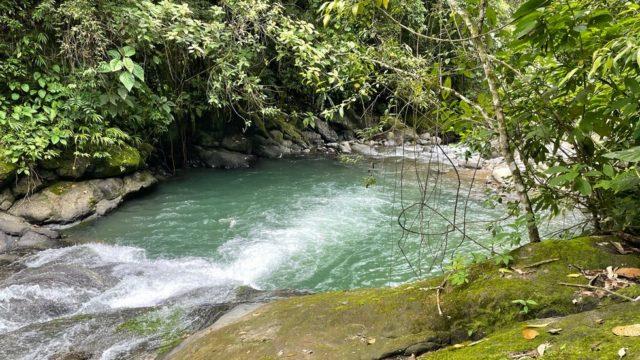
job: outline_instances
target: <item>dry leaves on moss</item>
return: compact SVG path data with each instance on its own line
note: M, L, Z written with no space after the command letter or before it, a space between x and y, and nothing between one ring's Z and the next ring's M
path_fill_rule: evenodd
M620 336L632 337L636 337L640 336L640 324L633 324L631 325L617 326L612 329L612 331L615 335Z

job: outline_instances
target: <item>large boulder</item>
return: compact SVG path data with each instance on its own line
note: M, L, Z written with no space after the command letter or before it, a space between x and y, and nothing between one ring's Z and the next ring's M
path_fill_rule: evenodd
M124 145L119 147L113 147L108 151L109 157L97 161L90 173L91 176L97 178L105 178L119 176L133 173L143 165L144 161L140 153L137 149L128 145Z
M247 168L251 166L255 163L256 159L255 155L249 155L230 151L223 149L213 149L198 147L195 148L201 161L207 166L213 168L233 169L240 168Z
M22 199L13 204L9 210L10 214L23 218L34 224L68 224L96 214L102 215L116 207L123 198L130 194L152 185L157 181L149 172L141 172L122 178L99 179L77 182L62 181L54 184L31 196Z
M318 119L316 121L316 129L319 134L328 142L336 142L340 139L339 138L336 132L330 127L328 123L322 120Z
M42 161L40 165L45 169L55 172L60 177L66 179L77 179L83 177L92 165L93 159L86 156L75 156L72 152L68 151L55 158Z

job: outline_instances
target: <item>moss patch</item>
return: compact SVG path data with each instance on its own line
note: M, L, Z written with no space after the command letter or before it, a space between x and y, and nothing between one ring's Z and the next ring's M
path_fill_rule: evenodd
M54 194L59 196L63 194L73 187L74 183L72 182L65 181L61 181L55 183L47 188L48 191Z
M109 157L98 162L93 171L93 176L98 177L113 177L131 173L139 169L143 164L142 156L141 156L139 150L127 145L120 147L114 147L109 150Z
M4 182L10 180L16 172L17 168L15 164L11 162L2 155L2 149L0 149L0 186L2 186Z
M607 238L580 238L568 241L550 241L525 246L512 253L517 267L552 258L560 259L531 269L531 273L522 275L515 273L503 275L493 263L483 263L470 268L471 283L461 287L447 286L440 298L444 316L438 315L435 292L427 289L443 283L440 277L393 288L371 289L323 293L281 300L267 305L237 322L189 343L174 356L178 359L208 359L213 358L236 359L264 359L284 357L301 358L369 359L403 351L411 345L422 342L434 343L439 347L481 337L519 321L552 316L564 316L593 309L599 304L597 299L588 299L576 305L571 302L576 289L557 285L569 279L565 275L575 271L568 265L575 265L585 269L601 269L607 266L640 266L640 259L635 255L619 255L607 242ZM527 315L519 314L520 308L511 302L517 299L531 299L539 303Z
M617 353L620 348L627 348L627 358L634 359L640 358L640 342L638 338L617 336L612 333L611 329L616 326L640 323L640 303L625 303L608 306L594 310L564 317L538 321L534 323L551 323L545 328L535 329L541 334L532 340L527 340L522 337L522 331L528 322L518 323L498 330L477 344L460 348L454 346L431 353L425 354L418 358L423 360L432 359L462 360L471 359L508 359L510 355L535 349L544 342L552 345L544 352L544 359L618 359ZM551 335L546 331L552 328L558 328L563 329L556 335Z

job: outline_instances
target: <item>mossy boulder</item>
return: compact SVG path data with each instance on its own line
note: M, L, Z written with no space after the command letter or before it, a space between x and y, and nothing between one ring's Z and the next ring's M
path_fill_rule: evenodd
M512 252L514 259L513 267L528 270L521 274L516 272L504 273L491 261L470 267L470 282L462 286L452 286L447 282L437 298L435 289L443 283L443 276L392 288L368 289L323 293L287 299L270 303L228 326L208 333L180 347L171 357L177 359L270 359L285 358L370 359L407 355L435 350L468 340L478 340L498 330L525 320L553 316L565 316L595 309L601 301L596 298L586 298L577 304L573 302L576 289L558 284L568 279L566 275L575 271L574 266L584 269L603 269L609 266L640 266L640 259L636 254L621 255L608 243L612 239L587 237L564 241L556 240L527 245ZM520 308L511 302L518 299L534 299L538 304L526 315L520 314ZM525 267L544 260L553 261L529 268ZM442 315L437 311L439 301Z
M135 148L127 145L117 147L113 147L108 151L109 157L99 160L91 171L91 177L103 178L119 176L132 173L139 169L144 163L143 159L139 151Z
M513 358L527 354L536 354L537 347L543 344L548 344L548 348L544 352L543 358L552 360L579 359L618 359L618 350L625 347L628 359L640 359L640 342L637 337L629 337L617 336L612 332L613 327L640 323L640 304L636 302L607 306L594 310L558 318L541 319L536 321L520 322L499 329L479 342L470 342L462 343L419 356L419 360L465 360L470 359L499 360ZM540 334L530 341L522 337L522 330L533 324L537 325L548 324L544 327L534 329ZM550 329L562 329L555 334L548 333ZM531 359L535 356L529 356L522 359Z
M76 156L70 151L66 151L57 157L50 159L43 160L40 164L43 168L54 172L63 179L77 179L83 177L90 167L93 165L94 159L87 156Z
M14 176L17 170L17 166L11 162L2 155L2 149L0 149L0 188L4 187Z

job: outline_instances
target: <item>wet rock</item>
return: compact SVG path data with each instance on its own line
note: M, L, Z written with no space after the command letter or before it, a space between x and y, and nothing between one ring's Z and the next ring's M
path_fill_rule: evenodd
M124 178L97 179L78 182L70 182L64 181L56 183L33 195L18 201L9 208L9 213L15 216L23 218L29 222L36 224L66 224L83 219L96 213L100 202L101 213L112 209L115 202L106 203L101 201L106 200L110 201L120 197L124 197L154 184L157 180L148 172L139 172Z
M96 204L96 209L95 214L98 216L103 216L112 211L116 209L123 200L124 199L120 196L118 197L110 200L108 199L104 199L100 201Z
M26 248L42 250L50 248L56 246L57 242L54 241L49 237L34 231L27 231L17 242L15 245L16 248Z
M323 144L322 136L316 132L310 131L302 131L302 135L304 138L309 144L318 146Z
M495 167L492 172L492 178L501 185L505 185L509 184L510 178L512 174L510 169L509 169L508 165L504 164L502 164Z
M359 143L355 143L351 145L351 149L356 153L364 155L376 156L379 155L379 154L376 149L372 146L364 144Z
M250 153L252 149L251 142L248 138L242 135L238 134L237 135L229 136L224 138L221 143L222 147L230 151L238 152L243 153Z
M230 151L222 149L211 149L199 147L196 147L198 155L207 167L228 169L245 168L251 167L255 163L256 159L255 156Z
M0 232L11 235L18 236L22 235L31 228L31 225L21 218L4 212L0 212Z
M468 158L463 158L458 161L458 166L465 168L474 169L479 169L483 168L484 163L483 159L476 155L467 159Z
M350 154L352 151L350 144L348 141L343 141L342 143L341 141L339 148L342 153Z
M35 193L44 187L42 180L38 177L25 177L27 176L21 178L12 186L11 190L14 196L19 198L29 194Z
M443 346L439 344L434 342L428 341L417 343L406 348L404 352L404 356L419 355L427 352L437 350Z
M284 135L281 131L277 130L272 130L270 131L269 132L269 136L270 135L272 139L278 143L282 143L284 139Z
M8 188L1 191L0 192L0 210L5 211L9 209L15 200L15 198L10 189L9 190Z
M317 121L316 119L316 129L321 136L327 141L330 142L336 142L340 139L339 138L336 132L330 127L328 123L322 120L318 119Z

